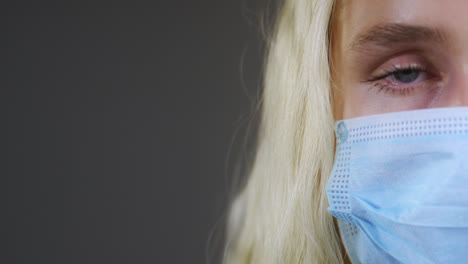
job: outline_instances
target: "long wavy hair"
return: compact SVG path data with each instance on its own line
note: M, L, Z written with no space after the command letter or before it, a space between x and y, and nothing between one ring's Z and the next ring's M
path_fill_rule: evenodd
M332 0L285 0L281 4L272 36L269 42L264 76L260 123L257 141L255 158L246 183L231 206L227 227L227 239L224 263L253 263L257 264L292 263L345 263L345 255L337 229L332 217L327 211L328 203L325 190L334 160L333 97L330 65L331 33L337 4Z

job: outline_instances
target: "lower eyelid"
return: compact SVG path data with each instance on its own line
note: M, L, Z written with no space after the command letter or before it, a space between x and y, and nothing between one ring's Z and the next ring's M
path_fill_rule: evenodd
M367 90L374 90L378 94L382 93L387 94L389 93L397 95L411 95L412 93L421 91L422 92L427 91L425 92L430 92L439 87L440 86L431 81L421 81L420 83L412 84L395 85L383 80L379 80L370 86Z

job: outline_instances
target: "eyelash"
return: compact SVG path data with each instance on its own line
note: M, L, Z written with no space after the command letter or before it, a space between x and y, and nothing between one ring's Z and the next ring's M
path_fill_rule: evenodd
M388 77L399 73L403 73L409 71L415 71L421 73L427 72L427 69L421 65L410 65L406 67L400 67L392 66L391 70L386 70L383 74L376 76L363 82L374 83L369 89L370 90L374 88L378 88L377 94L384 90L384 94L389 92L393 93L397 92L401 95L406 95L415 89L415 86L411 86L402 88L395 88L386 83L383 83L382 80Z

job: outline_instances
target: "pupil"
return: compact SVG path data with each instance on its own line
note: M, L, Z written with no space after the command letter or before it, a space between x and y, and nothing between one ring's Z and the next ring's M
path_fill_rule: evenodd
M397 81L404 83L410 83L416 80L419 75L419 73L420 72L409 69L405 70L403 70L394 74L394 76Z

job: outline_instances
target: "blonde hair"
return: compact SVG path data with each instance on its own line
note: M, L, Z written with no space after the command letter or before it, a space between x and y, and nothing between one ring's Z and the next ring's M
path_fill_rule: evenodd
M262 113L257 144L257 153L246 185L232 205L228 222L227 247L224 259L224 263L253 263L257 264L292 263L343 263L343 250L332 217L327 211L328 203L325 190L328 178L333 164L334 148L333 117L330 69L328 52L330 46L329 27L332 20L334 0L285 0L279 14L273 37L270 44L264 79L264 89L262 99Z

